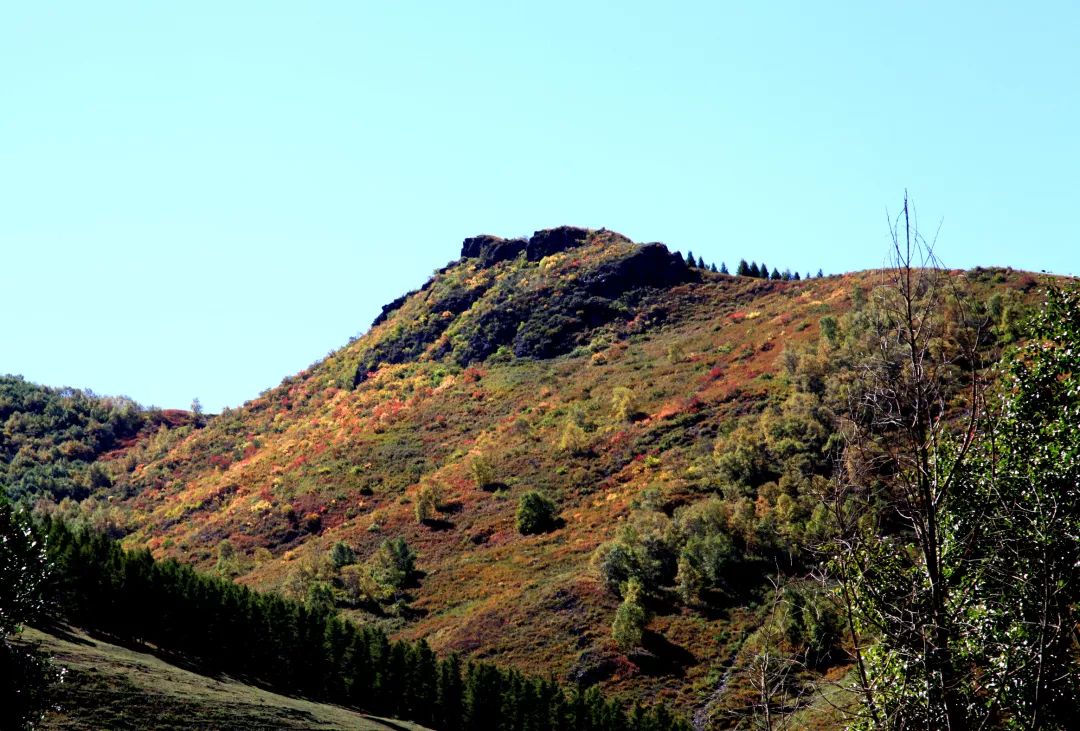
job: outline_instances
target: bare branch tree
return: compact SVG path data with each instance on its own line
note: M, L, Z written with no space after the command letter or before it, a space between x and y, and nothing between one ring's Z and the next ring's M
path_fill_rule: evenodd
M834 526L832 573L846 619L864 722L876 727L904 727L917 717L937 728L956 730L968 728L964 702L965 670L953 657L953 647L961 632L953 594L965 585L954 558L964 552L964 537L954 536L942 522L942 512L953 495L976 434L983 392L978 355L979 331L968 304L934 254L934 244L921 237L913 207L905 196L902 212L889 222L892 239L890 261L868 309L870 324L860 371L860 387L853 395L842 428L847 443L835 481L825 498ZM890 653L866 654L868 637Z

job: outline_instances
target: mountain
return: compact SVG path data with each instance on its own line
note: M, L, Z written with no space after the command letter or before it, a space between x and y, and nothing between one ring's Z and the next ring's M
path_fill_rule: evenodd
M366 334L243 406L198 423L176 424L96 462L107 475L88 508L69 502L57 510L70 519L91 518L106 499L117 532L128 534L125 543L220 572L252 587L335 605L345 614L409 639L424 638L440 653L457 652L572 683L594 684L637 701L666 700L703 723L745 707L750 690L737 675L779 610L771 601L771 576L800 576L810 564L809 546L822 527L815 490L835 466L838 418L852 385L852 348L867 336L866 306L882 275L874 271L793 281L724 275L691 266L662 244L637 244L612 231L563 227L538 232L526 240L484 235L464 240L459 258L436 272L423 286L387 305ZM1035 293L1034 276L998 269L948 273L990 323L987 352L999 352ZM806 612L791 620L783 642L809 658L815 673L837 677L848 670L842 640L825 622L811 623ZM394 574L394 557L404 551L415 554L415 576ZM794 583L804 605L814 607L813 589Z

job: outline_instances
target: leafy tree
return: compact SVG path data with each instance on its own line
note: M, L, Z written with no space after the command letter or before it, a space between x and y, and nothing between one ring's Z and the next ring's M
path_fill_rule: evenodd
M726 588L728 579L727 574L732 567L736 566L740 557L731 538L724 532L713 531L691 536L687 541L680 554L676 579L677 590L681 598L689 607L702 601L706 592L716 592Z
M623 590L623 600L616 613L612 626L612 634L613 638L620 648L627 651L641 646L648 617L642 601L642 585L636 578L629 578Z
M669 586L674 581L678 548L671 545L671 523L664 515L654 514L642 514L621 529L616 540L602 547L598 553L599 571L604 584L614 595L621 596L627 581L631 578L636 578L645 592L655 596L661 593L661 587Z
M839 327L836 318L830 315L825 315L819 322L820 335L831 345L836 345L838 341L839 331Z
M42 716L47 700L47 690L55 675L48 663L34 651L12 643L10 638L20 632L23 623L39 614L43 608L43 587L46 576L44 555L39 542L20 518L14 515L8 505L0 498L0 616L0 678L4 679L0 684L0 727L13 729L30 728Z
M234 544L229 539L222 539L217 546L217 560L215 565L215 569L219 574L229 577L233 577L241 573L239 562L239 556Z
M333 610L335 605L332 587L326 582L320 580L309 585L305 600L305 604L313 611L323 614L329 613Z
M980 689L1011 718L1018 728L1068 728L1075 724L1075 710L1080 701L1080 661L1075 652L1075 630L1080 619L1080 423L1075 416L1080 410L1080 288L1065 290L1050 286L1043 310L1031 320L1027 344L1008 361L1003 403L991 428L978 445L972 467L962 474L957 503L947 516L949 531L945 539L960 542L967 533L976 535L972 558L960 565L969 570L972 598L961 605L967 612L965 626L971 628L960 640L964 661L976 667Z
M667 350L667 357L669 362L673 364L684 362L686 358L685 348L681 342L675 342L670 345Z
M618 386L613 389L611 404L612 415L615 420L619 422L627 421L636 417L639 412L636 407L636 401L634 393L630 388L623 386Z
M494 466L488 457L484 453L475 454L470 464L470 472L477 487L484 490L489 490L499 485Z
M589 451L590 443L588 435L583 427L578 421L578 417L572 414L567 417L558 446L560 450L571 454L582 455Z
M330 559L334 568L339 569L356 563L357 559L356 553L351 546L343 541L338 541L333 546L331 550Z
M405 588L414 576L416 571L415 566L416 554L402 537L396 537L382 541L370 563L371 575L377 584L393 592L399 591Z
M988 409L979 362L984 322L941 269L917 232L907 202L893 229L894 261L890 285L876 291L862 315L872 323L860 372L865 376L859 408L849 415L844 467L829 500L836 535L832 564L863 702L857 728L1070 728L1080 694L1080 669L1074 644L1080 576L1080 430L1073 415L1080 409L1080 295L1051 290L1043 314L1034 321L1030 344L1009 361L1000 409Z
M438 485L430 483L423 484L418 493L414 508L416 518L418 523L426 523L435 519L437 513L441 508L441 490Z
M520 498L516 516L516 525L519 532L524 535L544 533L553 530L557 527L556 514L556 505L552 500L538 491L528 491Z

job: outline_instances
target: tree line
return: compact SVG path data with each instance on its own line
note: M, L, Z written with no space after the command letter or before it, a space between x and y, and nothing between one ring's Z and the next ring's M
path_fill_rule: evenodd
M755 262L747 263L745 259L741 259L734 274L740 276L787 281L798 281L811 278L809 271L803 276L798 271L792 272L789 268L781 271L774 267L771 271L763 261L760 265ZM685 262L688 267L709 271L713 273L730 274L729 269L724 261L719 267L714 263L706 264L702 256L695 257L692 251L688 251L685 257ZM820 268L815 276L819 278L825 276Z
M564 690L553 678L536 678L486 663L463 660L455 655L438 658L426 642L391 641L380 629L356 625L326 608L255 591L171 560L157 561L146 551L126 551L112 539L86 530L72 530L62 522L44 518L34 528L45 546L51 569L48 588L49 602L61 619L135 645L152 645L165 654L180 656L209 673L229 672L282 692L301 695L445 730L479 730L557 729L589 731L676 731L689 728L664 707L626 709L618 701L604 697L597 688Z

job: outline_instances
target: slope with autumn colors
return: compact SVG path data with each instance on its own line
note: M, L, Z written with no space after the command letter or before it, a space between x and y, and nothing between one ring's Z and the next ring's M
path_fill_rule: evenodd
M770 572L798 570L800 547L814 528L812 483L827 476L832 452L828 357L881 275L869 272L799 281L775 281L724 275L690 267L660 244L638 245L613 232L563 228L539 232L527 241L485 236L465 240L461 258L435 273L423 287L388 306L365 335L236 410L213 417L204 428L165 431L112 462L113 496L131 532L126 543L221 571L252 587L332 599L343 612L409 638L425 637L438 652L455 651L571 682L595 683L641 701L669 700L686 712L721 717L745 691L727 680L770 608L765 599ZM677 534L704 504L715 504L741 558L708 599L679 601L673 588L660 587L648 598L651 616L641 647L628 650L613 642L611 624L621 600L603 571L605 545ZM416 554L417 578L388 601L347 570L352 561L333 558L335 544L346 544L361 565L392 537L403 537ZM1031 276L998 269L954 274L1002 327L1037 284ZM514 524L519 497L536 490L555 500L559 519L550 532L523 536ZM842 652L816 664L823 675L844 673ZM743 455L741 444L760 433L761 454ZM732 461L749 460L742 480L732 477ZM806 386L816 367L823 386Z

